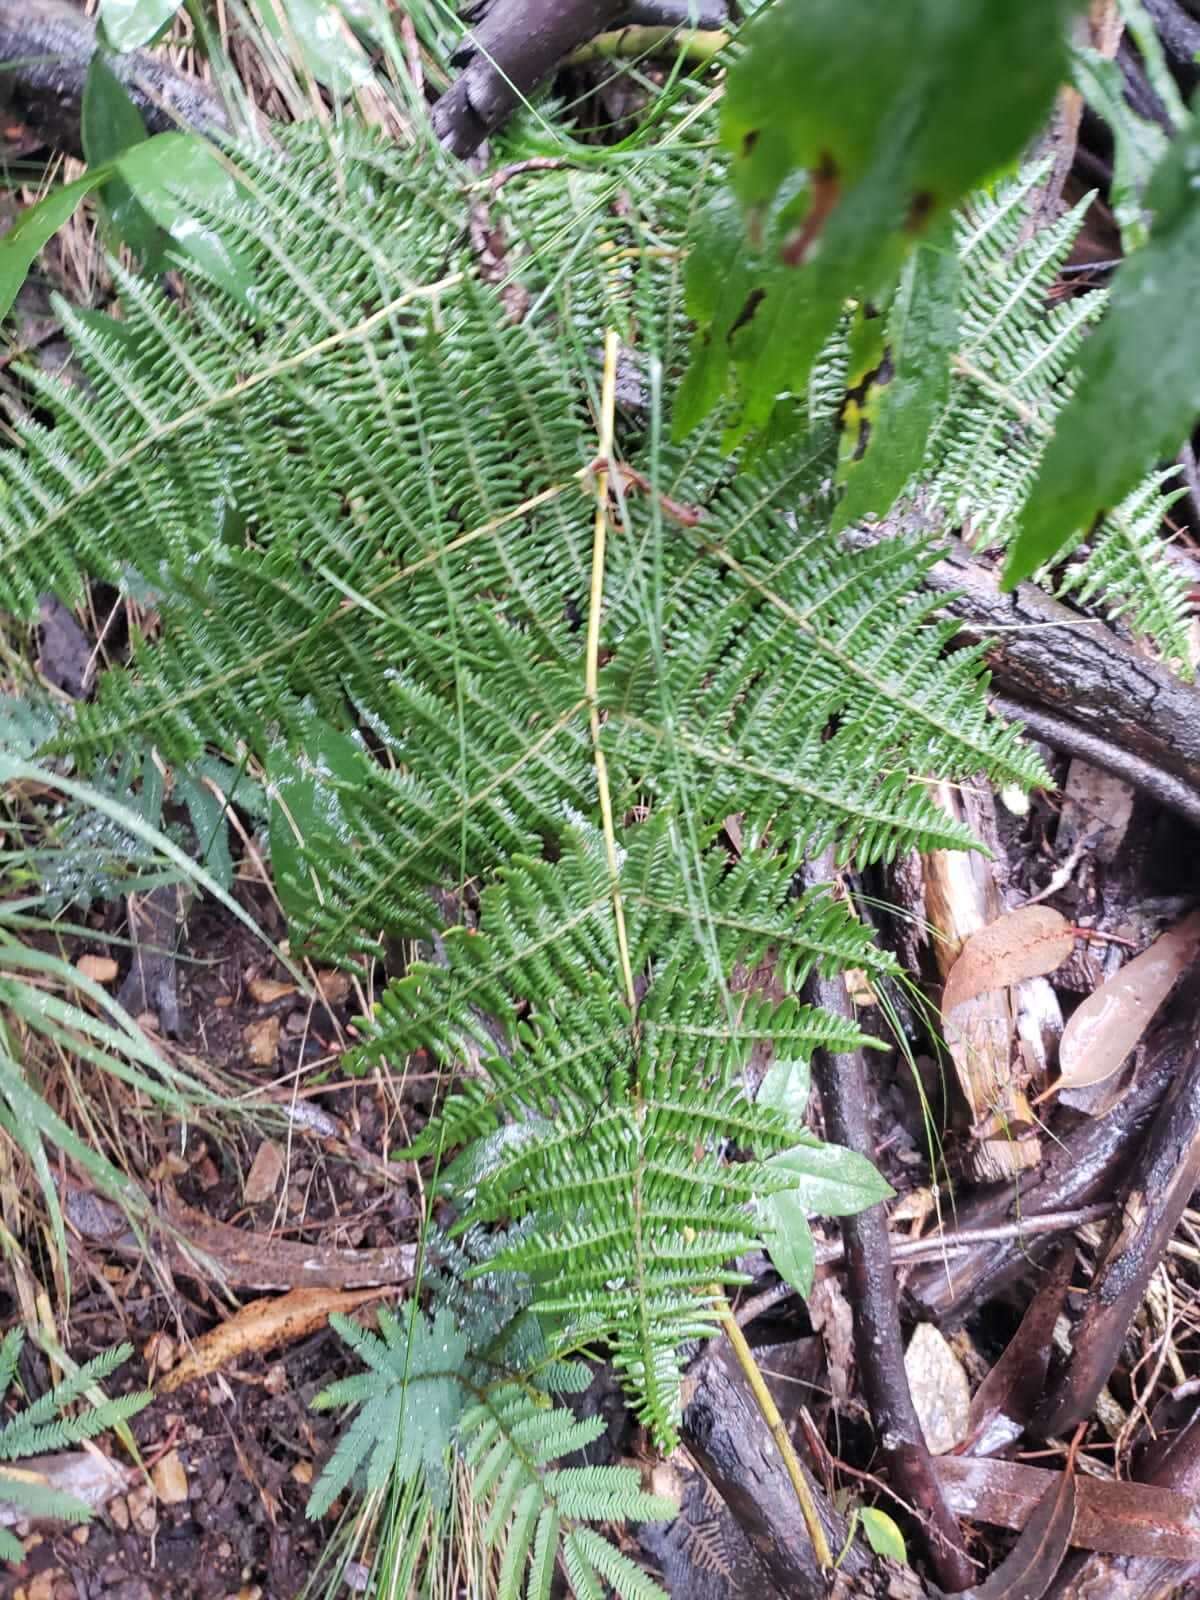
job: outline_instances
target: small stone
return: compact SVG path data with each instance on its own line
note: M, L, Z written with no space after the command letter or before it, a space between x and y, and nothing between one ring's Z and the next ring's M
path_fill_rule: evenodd
M264 1379L264 1387L267 1393L276 1396L286 1392L288 1386L288 1378L285 1366L281 1363L275 1363L268 1371Z
M284 1170L285 1160L283 1151L275 1141L266 1139L259 1147L245 1181L243 1195L247 1204L260 1204L268 1200L274 1195Z
M313 1466L311 1462L304 1460L295 1462L291 1469L290 1475L295 1482L302 1485L307 1485L313 1481Z
M85 977L99 984L112 983L116 978L119 970L117 961L113 957L91 954L85 954L79 958L75 964L78 971Z
M151 1479L159 1500L165 1504L181 1504L189 1499L189 1487L186 1471L177 1450L171 1450L156 1463L151 1472Z
M157 1526L157 1510L154 1487L143 1483L130 1490L127 1499L131 1524L139 1532L148 1536L154 1532Z
M280 1019L275 1015L249 1024L242 1032L249 1060L254 1065L265 1067L274 1065L277 1058L280 1033Z
M107 1509L109 1517L115 1526L121 1531L126 1531L130 1524L130 1515L127 1501L124 1496L117 1496L109 1502Z

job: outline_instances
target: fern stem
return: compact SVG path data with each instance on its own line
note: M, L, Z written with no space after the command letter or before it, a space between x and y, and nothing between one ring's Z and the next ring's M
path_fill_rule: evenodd
M608 519L608 496L614 429L617 363L619 344L617 332L610 328L606 332L599 427L599 445L596 470L596 506L593 541L593 554L586 647L585 684L606 854L612 885L612 903L625 996L632 1017L637 1004L620 883L614 819L606 759L601 740L601 722L598 699L599 651Z
M719 1285L712 1285L712 1292L718 1296L716 1307L720 1322L778 1450L796 1495L816 1560L824 1572L833 1566L833 1556L813 1494L776 1405L750 1347L728 1303L721 1294Z
M1054 431L1053 426L1034 408L1021 399L1013 390L984 371L961 354L954 357L952 365L955 372L968 380L993 398L1008 406L1017 417L1034 432L1044 438L1052 437Z

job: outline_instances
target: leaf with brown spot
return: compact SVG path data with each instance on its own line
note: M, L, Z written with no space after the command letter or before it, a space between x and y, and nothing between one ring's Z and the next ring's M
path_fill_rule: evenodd
M1031 905L1006 913L968 938L948 976L943 993L942 1016L947 1018L955 1008L986 992L1008 987L1022 980L1050 973L1069 957L1074 947L1074 931L1062 914L1047 906Z

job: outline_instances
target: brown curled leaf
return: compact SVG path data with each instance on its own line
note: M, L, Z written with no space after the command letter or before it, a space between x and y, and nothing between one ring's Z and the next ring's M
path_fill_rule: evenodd
M1052 1583L1070 1546L1076 1514L1076 1488L1073 1460L1069 1460L1067 1471L1057 1476L1045 1491L1008 1556L983 1584L964 1592L961 1600L1040 1600Z

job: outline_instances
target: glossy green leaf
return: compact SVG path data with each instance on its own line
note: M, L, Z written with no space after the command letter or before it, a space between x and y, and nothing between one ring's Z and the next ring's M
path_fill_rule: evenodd
M693 357L696 366L677 413L676 431L687 432L734 366L739 413L728 442L765 425L781 396L799 391L846 298L878 303L888 297L911 245L977 184L1015 159L1048 112L1068 64L1065 25L1077 0L1012 5L1005 0L903 0L882 8L870 0L782 0L761 12L745 31L746 51L730 70L723 108L722 139L733 155L733 185L747 212L743 256L719 290L711 318L702 318ZM696 248L688 260L692 302L703 300L715 266Z
M1154 177L1147 199L1155 218L1150 242L1117 271L1106 318L1087 343L1081 357L1078 388L1057 419L1003 576L1007 588L1026 577L1082 535L1100 510L1117 505L1156 461L1173 455L1200 411L1200 344L1193 331L1200 281L1200 129L1195 122L1176 140Z
M789 1190L764 1198L759 1205L765 1239L774 1267L784 1280L806 1298L811 1289L815 1270L815 1249L806 1209L795 1192Z
M135 49L149 42L164 28L180 8L181 0L101 0L99 16L105 38L114 50L125 52Z
M809 1215L838 1216L855 1214L892 1196L894 1191L866 1158L842 1146L815 1142L802 1144L771 1158L768 1164L775 1173L787 1174L791 1181L790 1191Z
M92 169L112 161L148 138L143 119L125 87L108 64L101 49L96 51L88 67L81 109L81 132L85 156ZM148 270L154 270L165 243L161 231L134 195L126 180L115 175L101 188L100 201L110 231L133 250Z
M39 202L25 210L0 241L0 318L7 316L35 258L48 241L70 218L81 201L109 175L107 169L87 174L71 183L52 190Z
M864 1507L859 1511L865 1537L876 1555L907 1565L908 1557L906 1543L902 1532L895 1520L885 1512L873 1507Z
M117 161L118 172L157 225L164 230L182 256L190 258L214 282L250 313L254 312L253 276L246 260L211 226L197 217L191 206L215 212L236 203L241 195L234 177L209 143L195 134L164 133L131 147Z
M847 487L832 524L835 532L870 515L885 515L924 460L928 436L948 397L957 333L958 260L949 240L919 246L906 263L887 322L887 340L883 361L861 394L849 393L846 407L859 407L862 422L838 475Z
M804 1127L810 1092L810 1064L803 1060L776 1060L769 1068L764 1076L756 1097L756 1103L765 1108L775 1109L782 1113L799 1128Z

